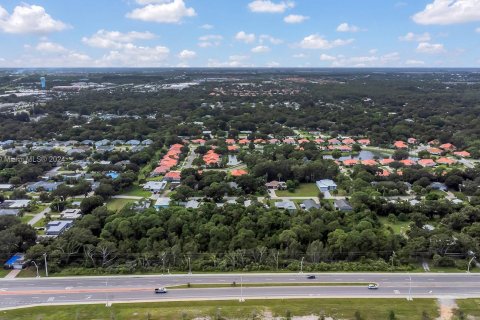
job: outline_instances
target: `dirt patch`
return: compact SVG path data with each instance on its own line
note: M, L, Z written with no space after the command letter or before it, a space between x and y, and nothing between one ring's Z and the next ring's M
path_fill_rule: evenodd
M458 308L455 299L443 298L438 299L438 300L440 315L441 316L436 319L439 320L452 320L454 315L454 310Z

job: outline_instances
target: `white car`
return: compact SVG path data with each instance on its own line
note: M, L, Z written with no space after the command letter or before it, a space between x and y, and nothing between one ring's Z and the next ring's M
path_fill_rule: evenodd
M372 283L368 285L368 289L378 289L378 284L377 284Z
M155 293L158 294L163 294L167 293L167 289L162 287L163 288L155 288Z

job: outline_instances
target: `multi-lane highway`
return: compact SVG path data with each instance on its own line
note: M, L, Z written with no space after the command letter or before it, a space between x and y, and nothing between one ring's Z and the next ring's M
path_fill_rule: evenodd
M307 274L203 274L181 275L91 277L44 278L0 280L0 309L31 305L83 303L108 303L132 301L197 300L218 299L285 298L347 297L364 298L387 297L397 298L418 297L446 297L457 298L480 297L480 274L395 274L349 273L315 274L316 279L307 279ZM331 286L277 286L247 287L252 283L307 283L332 283ZM172 289L166 294L154 294L154 287L170 287L191 282L193 288ZM379 283L379 290L370 290L365 286L335 286L335 283ZM236 283L236 287L212 288L195 288L195 284L231 284Z

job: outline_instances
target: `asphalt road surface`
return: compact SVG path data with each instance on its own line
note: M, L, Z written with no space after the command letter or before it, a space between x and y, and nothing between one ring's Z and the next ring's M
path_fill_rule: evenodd
M23 279L0 280L0 309L32 305L88 303L103 303L177 300L206 300L268 298L348 298L378 298L383 297L392 298L423 297L436 298L440 297L459 298L480 297L480 274L389 274L355 273L315 274L317 279L311 280L307 279L307 274L209 274L137 276L83 277ZM319 286L245 287L241 288L239 284L258 283L306 283L304 282L359 283L379 283L379 290L370 290L365 286ZM172 286L189 283L193 285L198 284L219 283L230 284L235 281L238 286L234 287L204 289L200 288L171 289L165 294L154 294L154 288Z

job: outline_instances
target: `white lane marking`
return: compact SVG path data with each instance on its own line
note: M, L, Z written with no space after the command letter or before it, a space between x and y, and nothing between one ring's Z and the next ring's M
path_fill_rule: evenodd
M338 278L333 280L340 281L343 279L339 278Z
M266 278L267 281L272 281L274 279L270 278Z
M0 291L3 292L7 291L9 289L5 288L0 288Z
M73 289L73 287L65 287L65 290L69 290Z
M47 302L53 302L55 299L55 297L49 297L47 300Z
M358 280L360 281L364 281L364 278L359 278Z
M287 279L290 281L295 281L295 279L289 278L291 279Z
M90 295L85 298L87 300L91 299L92 296Z
M430 294L434 292L432 291L431 289L428 293Z
M226 280L222 279L218 280L221 282L226 282Z
M400 291L398 290L394 290L395 295L396 294L400 294Z

